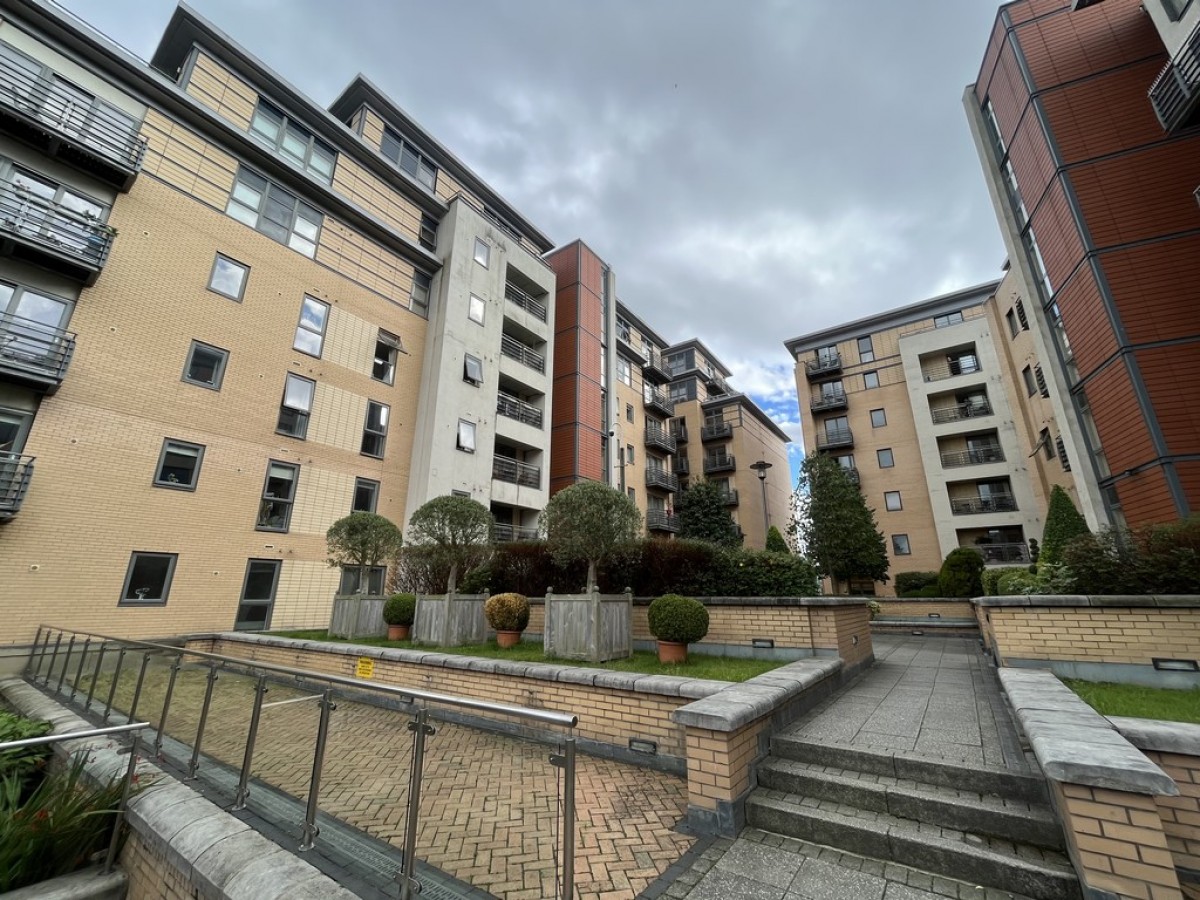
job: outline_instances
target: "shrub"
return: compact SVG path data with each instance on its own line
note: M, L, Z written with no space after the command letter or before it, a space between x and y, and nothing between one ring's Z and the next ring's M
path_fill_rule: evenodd
M939 586L936 582L925 586L915 593L916 596L922 598L938 598L943 596Z
M981 576L981 580L983 588L983 593L988 596L996 596L1000 594L998 587L999 581L1002 576L1013 571L1025 571L1027 567L1013 567L1001 567L985 568Z
M784 537L776 526L771 525L768 530L765 545L767 551L789 554L791 551Z
M26 793L30 781L34 774L42 769L51 751L50 745L39 745L0 752L0 778L13 778L19 783L22 794ZM50 722L32 720L0 709L0 743L41 737L49 733L52 727Z
M1048 506L1041 547L1038 559L1039 565L1062 562L1060 555L1063 549L1073 538L1088 534L1089 530L1085 520L1061 486L1055 485L1052 490Z
M709 614L703 604L693 598L672 594L666 594L653 600L648 610L648 622L651 633L659 640L668 642L689 644L700 640L708 633L709 623Z
M804 559L790 554L761 551L738 550L728 554L728 580L714 596L814 596L817 592L819 580L811 563Z
M870 620L875 620L882 612L882 604L876 600L870 600L868 603L869 616Z
M398 593L389 597L384 606L383 617L385 623L391 626L412 626L415 617L416 603L416 595L409 593Z
M909 571L895 574L895 588L899 596L910 596L906 592L916 592L929 585L936 585L940 574L935 571ZM917 596L915 593L910 595Z
M970 547L959 547L949 553L942 565L937 585L941 597L972 597L982 595L981 574L985 567L983 557Z
M494 594L487 599L484 605L485 616L490 626L497 631L514 631L523 632L528 625L530 614L530 604L525 595L512 592Z
M1038 593L1039 576L1031 573L1022 568L1010 568L1002 574L997 583L998 595L1014 595Z
M1095 535L1087 534L1072 539L1062 549L1062 561L1073 577L1073 591L1085 594L1139 594L1143 593L1184 594L1200 593L1200 517L1194 516L1181 522L1147 526L1133 532L1106 529Z

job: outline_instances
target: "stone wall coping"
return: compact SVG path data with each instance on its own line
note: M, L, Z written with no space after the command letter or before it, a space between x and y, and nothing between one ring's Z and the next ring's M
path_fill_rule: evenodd
M882 598L838 596L800 597L710 597L699 596L695 598L707 606L797 607L811 606L817 607L865 606L870 600ZM647 606L656 598L649 596L633 596L632 600L633 606ZM532 606L544 605L544 596L529 595L528 600ZM624 600L626 594L602 595ZM571 594L572 597L587 597L587 594ZM568 596L564 594L553 594L555 598ZM894 598L886 598L890 601Z
M151 848L167 858L201 895L220 897L257 896L287 897L318 896L332 900L356 900L357 895L342 887L323 873L254 830L143 758L136 767L138 779L151 785L130 799L127 817L128 826ZM0 693L22 716L53 722L52 734L86 730L95 727L17 677L0 678ZM119 754L120 742L111 736L70 741L55 745L57 753L88 750L87 775L103 781L125 772L129 756ZM246 893L241 888L268 885L271 892Z
M729 682L671 676L643 674L553 663L519 662L460 655L436 650L417 650L331 642L234 632L194 635L191 639L212 640L294 650L322 652L337 656L358 657L490 674L518 677L695 700L717 693L729 687Z
M1200 595L1007 595L972 598L971 604L982 607L1059 607L1176 608L1200 608Z
M1200 725L1188 723L1127 717L1109 716L1108 720L1126 739L1141 750L1189 755L1200 757Z
M728 685L722 690L675 710L670 717L676 724L721 732L732 732L755 720L770 714L788 700L841 670L844 662L839 658L811 658L800 660L770 671L741 683Z
M998 673L1016 717L1025 733L1046 777L1058 782L1151 795L1179 795L1179 788L1165 772L1146 757L1104 717L1063 684L1050 670L1002 667Z

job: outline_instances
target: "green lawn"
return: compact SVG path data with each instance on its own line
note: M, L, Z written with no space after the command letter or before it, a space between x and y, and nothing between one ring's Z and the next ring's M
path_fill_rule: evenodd
M1063 679L1067 685L1091 706L1104 715L1142 718L1194 723L1200 723L1200 688L1175 690L1123 684L1090 682L1072 679Z
M383 638L358 638L352 641L342 638L329 637L325 630L269 632L268 636L273 636L404 649L414 649L507 660L518 662L548 662L567 665L585 665L590 667L647 674L657 674L732 682L740 682L785 664L785 660L761 660L731 657L721 657L690 653L688 663L680 665L666 665L659 663L656 653L637 650L630 658L595 664L546 657L539 643L524 642L510 649L501 649L493 641L479 645L465 645L452 648L440 648L415 644L410 641L389 641Z

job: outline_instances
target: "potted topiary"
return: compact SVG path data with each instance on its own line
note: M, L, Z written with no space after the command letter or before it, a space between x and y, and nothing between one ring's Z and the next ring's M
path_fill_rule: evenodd
M530 605L528 599L522 594L509 592L494 595L485 600L484 613L488 623L497 633L497 645L502 648L510 648L520 642L522 633L528 625L530 614Z
M693 598L668 593L654 600L648 610L649 629L657 639L658 656L662 664L679 664L687 661L687 644L701 640L708 633L709 615L703 604Z
M383 613L383 618L388 627L387 639L392 641L409 639L410 629L414 621L416 606L416 595L409 593L398 593L389 597L384 606Z

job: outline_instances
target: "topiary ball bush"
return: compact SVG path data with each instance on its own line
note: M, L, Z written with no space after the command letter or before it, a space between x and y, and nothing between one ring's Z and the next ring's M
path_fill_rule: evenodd
M411 626L414 622L417 599L415 595L410 593L398 593L389 597L384 606L383 613L383 618L386 624L394 626Z
M494 595L485 600L484 613L489 625L496 631L512 631L523 632L528 625L530 614L530 605L528 600L523 594L509 592Z
M707 635L709 627L709 614L704 605L696 599L673 594L666 594L655 599L650 605L648 612L649 629L658 640L675 643L689 644L700 640Z

